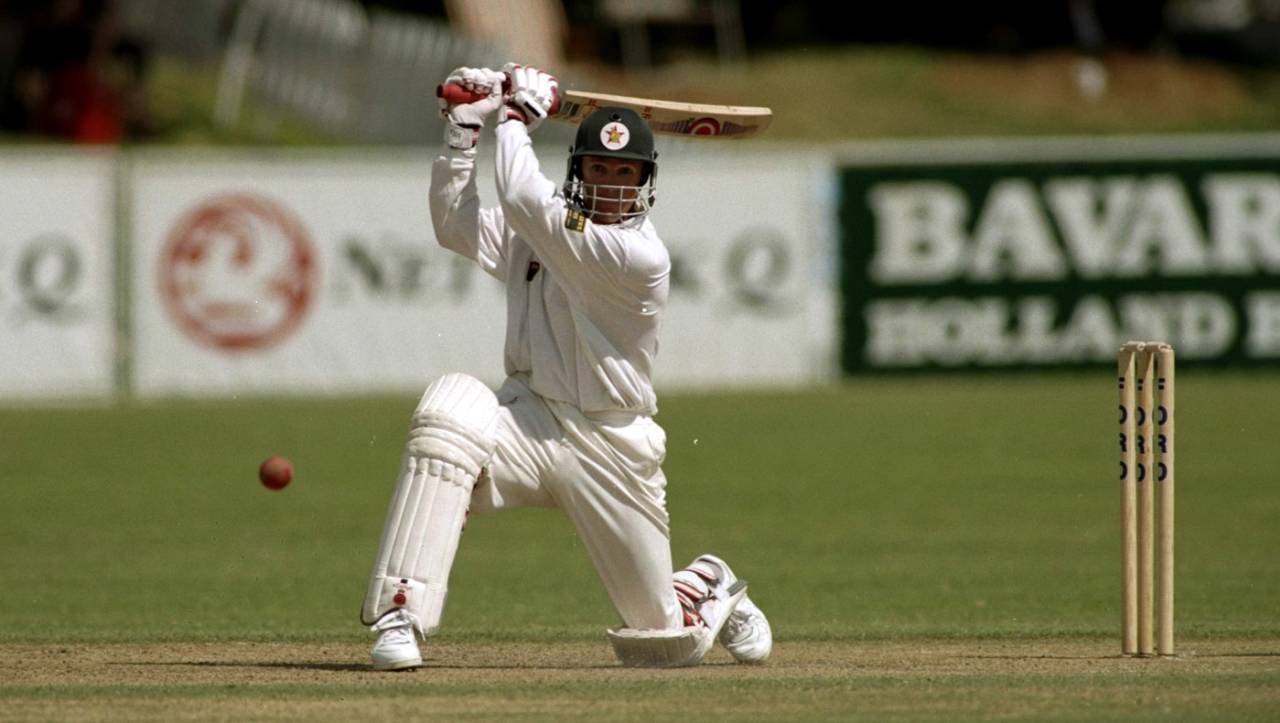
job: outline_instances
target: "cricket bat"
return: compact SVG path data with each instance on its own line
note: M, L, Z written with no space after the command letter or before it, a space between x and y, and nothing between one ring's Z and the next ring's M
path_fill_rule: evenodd
M548 117L562 122L579 123L597 108L604 106L617 106L634 110L648 122L653 132L670 135L735 139L748 138L765 130L772 119L772 110L766 107L735 106L685 103L632 97L573 90L560 90ZM437 96L452 104L472 102L483 98L457 84L445 84L437 87Z

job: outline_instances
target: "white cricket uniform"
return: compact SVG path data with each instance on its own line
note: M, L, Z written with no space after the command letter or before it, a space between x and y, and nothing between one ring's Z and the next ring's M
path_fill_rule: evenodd
M633 628L679 628L683 622L674 593L663 471L665 433L652 417L657 407L651 379L660 316L668 297L670 262L667 250L647 218L638 226L586 224L582 232L565 226L570 214L556 184L541 173L524 124L510 120L497 126L496 182L500 208L481 209L476 187L475 150L448 149L433 163L430 204L436 236L442 246L473 260L506 285L505 383L497 392L500 405L496 450L471 496L471 511L480 512L523 506L559 506L570 518L625 626Z

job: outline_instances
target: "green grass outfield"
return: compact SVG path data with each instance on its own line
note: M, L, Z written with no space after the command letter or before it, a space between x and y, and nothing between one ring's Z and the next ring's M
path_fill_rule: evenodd
M775 718L1280 719L1280 442L1280 375L1183 372L1178 379L1178 661L1118 659L1119 560L1115 393L1107 370L1091 374L861 380L813 392L663 396L660 421L668 431L668 492L676 562L713 550L734 564L774 623L778 653L768 667L729 666L723 653L697 671L624 671L613 668L602 631L615 617L570 526L555 510L520 510L470 520L456 563L442 632L424 670L400 676L366 671L365 636L356 619L414 398L141 403L112 408L0 409L0 720L49 718L55 709L76 718L358 719L424 714L489 716L671 718L703 705L709 714ZM270 452L292 457L298 476L283 492L268 492L256 482L256 464Z

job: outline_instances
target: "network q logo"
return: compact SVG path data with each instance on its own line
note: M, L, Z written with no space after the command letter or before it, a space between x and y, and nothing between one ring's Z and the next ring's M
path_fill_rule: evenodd
M259 195L235 194L213 197L182 217L167 235L158 267L160 293L169 315L188 336L205 345L229 352L243 352L269 349L287 338L302 320L314 295L316 270L315 254L303 224L283 206Z

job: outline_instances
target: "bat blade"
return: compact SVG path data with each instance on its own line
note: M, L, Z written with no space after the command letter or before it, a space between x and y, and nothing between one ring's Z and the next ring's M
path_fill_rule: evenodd
M688 137L738 139L747 138L758 134L767 128L772 118L772 110L766 107L735 106L686 103L572 90L564 90L548 116L556 120L577 124L599 107L610 106L623 107L633 110L646 119L655 133ZM452 104L472 102L483 97L455 84L446 84L437 87L437 96Z
M745 138L758 134L767 128L772 118L772 111L765 107L735 106L687 103L649 99L572 90L564 91L554 118L577 123L599 107L614 106L629 108L647 120L654 132L671 135L709 137L732 139Z

